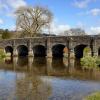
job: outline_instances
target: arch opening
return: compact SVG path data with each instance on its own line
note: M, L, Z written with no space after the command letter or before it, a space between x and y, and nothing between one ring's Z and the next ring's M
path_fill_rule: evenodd
M6 48L5 46L5 51L6 53L10 53L11 57L13 54L13 48L11 46L7 46Z
M83 56L88 56L86 55L91 56L91 48L87 46L83 49Z
M54 45L52 48L52 56L55 57L60 57L58 58L63 57L64 53L64 50L65 46L61 44L56 44L58 45Z
M100 48L99 46L98 52L98 56L100 56Z
M87 47L87 45L81 44L82 45L77 45L74 49L75 58L79 59L82 58L84 53L83 52L85 47Z
M37 45L34 47L33 48L34 57L45 57L46 55L46 50L45 46L41 45Z
M28 56L28 49L25 45L21 45L17 47L18 55L19 56Z

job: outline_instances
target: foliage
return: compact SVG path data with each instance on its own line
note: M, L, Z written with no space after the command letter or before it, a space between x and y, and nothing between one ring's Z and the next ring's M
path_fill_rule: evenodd
M93 69L91 68L96 68L97 66L97 62L96 64L97 58L98 57L85 56L82 58L81 59L81 64L84 68Z
M100 100L100 92L96 92L98 93L94 93L86 98L85 100Z
M97 58L96 61L97 66L100 66L100 58Z
M4 49L0 49L0 59L4 58L6 56L3 50Z
M89 55L87 56L91 55L91 49L89 47L85 47L83 54L84 52L84 56L86 56Z
M21 7L17 9L15 13L17 18L16 21L16 26L18 31L19 29L26 32L25 35L26 35L26 33L31 37L36 36L37 33L41 33L41 32L45 26L46 29L46 27L48 28L52 20L52 15L51 11L48 11L50 10L44 7L38 6L31 7L25 6L26 7Z
M10 32L9 32L7 28L2 34L2 39L9 39L11 36Z

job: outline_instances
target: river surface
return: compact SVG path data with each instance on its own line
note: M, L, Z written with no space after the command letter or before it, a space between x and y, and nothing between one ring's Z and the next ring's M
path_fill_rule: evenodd
M0 61L0 100L83 100L84 97L96 91L100 91L100 69L87 70L80 67L80 62L77 60L71 59L69 60L65 58L61 59L53 58L54 59L48 58L31 58L33 57L26 58L28 57L21 58L16 57L12 58L7 58L5 59Z

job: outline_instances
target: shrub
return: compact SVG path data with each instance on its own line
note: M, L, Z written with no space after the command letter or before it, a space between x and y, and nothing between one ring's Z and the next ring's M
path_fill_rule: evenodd
M3 50L1 48L0 50L0 59L5 57L6 56Z
M100 58L97 58L96 61L97 66L100 66Z
M81 59L81 65L85 68L91 69L97 67L97 62L96 64L97 60L97 57L86 56L82 58Z

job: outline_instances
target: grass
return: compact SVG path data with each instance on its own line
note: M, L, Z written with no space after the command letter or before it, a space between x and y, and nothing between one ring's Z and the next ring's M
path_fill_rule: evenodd
M95 92L97 93L94 93L86 97L84 100L100 100L100 92Z

